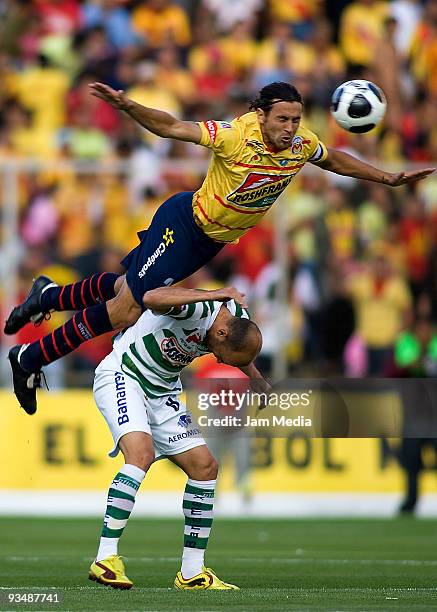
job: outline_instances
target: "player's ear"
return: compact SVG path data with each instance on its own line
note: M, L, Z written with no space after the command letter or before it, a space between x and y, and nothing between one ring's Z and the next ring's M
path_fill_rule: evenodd
M224 338L225 340L228 335L228 331L226 328L222 327L217 330L217 335L223 340Z
M258 118L260 124L264 124L266 116L265 111L259 108L255 110L256 111Z

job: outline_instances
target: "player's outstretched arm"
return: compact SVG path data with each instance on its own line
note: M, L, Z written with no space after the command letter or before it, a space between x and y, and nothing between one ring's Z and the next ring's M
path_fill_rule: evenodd
M332 148L328 148L328 157L322 162L315 165L338 174L372 181L395 187L415 181L424 179L435 171L435 168L429 168L408 172L392 173L378 169L344 152Z
M161 137L174 139L191 142L199 144L201 139L201 131L196 122L182 121L163 111L146 107L128 98L123 90L115 90L103 83L96 82L89 85L91 94L105 101L116 109L126 112L131 118L148 130Z
M146 308L159 312L167 312L170 308L183 306L187 304L201 302L210 300L221 301L226 301L233 299L243 307L247 308L245 296L233 287L227 287L222 289L214 290L187 289L182 287L161 287L146 292L143 297L143 303Z

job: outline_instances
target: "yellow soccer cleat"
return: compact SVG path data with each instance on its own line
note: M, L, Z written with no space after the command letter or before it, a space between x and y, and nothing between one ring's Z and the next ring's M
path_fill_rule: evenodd
M117 589L129 589L133 587L133 582L129 580L125 574L125 568L122 559L119 555L112 555L100 561L94 561L90 567L89 574L89 579L100 583L101 584Z
M211 568L204 567L203 572L189 579L184 579L180 571L177 574L174 583L174 588L181 590L239 590L238 586L225 582L217 577Z

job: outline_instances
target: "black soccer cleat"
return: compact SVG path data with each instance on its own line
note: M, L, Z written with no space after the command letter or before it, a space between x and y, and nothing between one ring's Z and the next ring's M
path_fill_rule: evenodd
M49 313L42 312L41 303L41 297L44 289L50 286L58 286L51 279L45 276L38 276L34 281L29 293L24 302L13 309L5 323L4 333L8 335L12 335L16 333L29 322L33 322L35 325L39 325Z
M34 373L26 371L21 365L19 360L22 352L28 345L16 345L10 349L8 356L11 365L13 376L13 384L14 392L20 405L27 414L31 415L35 413L37 409L36 389L41 386L41 371Z

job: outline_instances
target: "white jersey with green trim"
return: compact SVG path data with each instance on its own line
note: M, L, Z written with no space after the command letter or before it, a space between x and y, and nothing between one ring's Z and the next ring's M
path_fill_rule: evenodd
M115 357L123 373L137 381L146 396L152 399L182 392L180 372L196 358L210 352L204 343L207 332L213 324L222 306L226 307L232 315L243 318L250 318L248 311L233 300L223 302L210 300L173 308L164 314L148 310L143 313L136 323L114 339L113 351L108 357Z

